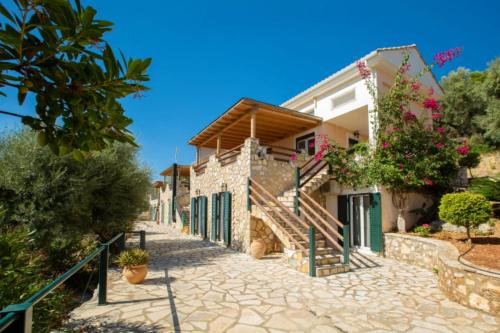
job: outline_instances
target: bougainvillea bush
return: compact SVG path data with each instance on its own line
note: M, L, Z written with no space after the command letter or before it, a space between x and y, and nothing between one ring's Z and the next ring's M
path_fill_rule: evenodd
M376 140L374 146L365 145L360 148L345 149L323 137L319 138L320 148L315 157L327 161L333 174L338 183L353 187L381 185L395 194L394 203L398 209L404 210L409 192L428 192L438 194L448 190L460 167L477 164L477 156L469 156L473 153L467 141L456 141L447 133L443 122L442 107L432 88L423 87L420 78L431 70L433 66L442 66L460 54L461 50L456 48L437 54L434 58L434 63L414 75L410 75L410 55L406 54L395 76L393 84L385 92L380 92L376 85L370 69L361 61L357 63L358 70L374 100L376 119L374 125Z

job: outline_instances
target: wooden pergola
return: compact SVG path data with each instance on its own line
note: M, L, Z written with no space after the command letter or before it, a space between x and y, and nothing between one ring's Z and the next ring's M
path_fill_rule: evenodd
M218 156L222 149L229 150L242 144L247 137L258 138L261 144L266 145L313 128L318 126L322 122L321 118L278 106L262 102L248 98L242 98L225 112L191 139L188 143L197 147L198 149L202 147L215 148Z

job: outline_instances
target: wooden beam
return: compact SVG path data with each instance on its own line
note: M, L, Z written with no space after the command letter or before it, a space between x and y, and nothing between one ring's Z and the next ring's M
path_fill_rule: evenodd
M217 136L217 143L216 152L216 156L219 156L221 152L221 135Z
M250 117L250 137L252 138L256 138L256 112L254 111L252 111Z
M202 142L199 146L203 146L208 142L212 140L223 133L225 131L230 128L234 127L236 125L242 120L250 116L249 115L248 113L244 113L236 119L232 121L233 122L223 128L213 135L208 138Z

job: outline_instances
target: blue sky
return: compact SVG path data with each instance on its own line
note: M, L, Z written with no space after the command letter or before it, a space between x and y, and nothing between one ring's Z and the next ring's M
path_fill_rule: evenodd
M98 10L98 17L115 22L115 29L106 37L112 46L133 57L152 57L150 91L141 99L128 99L124 101L128 115L135 120L131 128L142 148L141 160L152 168L157 179L159 172L173 162L178 147L178 163L191 163L194 159L194 149L186 144L189 139L242 96L278 104L376 48L416 43L426 60L430 61L436 52L461 45L464 49L463 54L452 63L434 72L439 77L460 66L482 71L488 61L500 54L500 1L451 1L447 2L427 1L357 1L229 0L196 1L126 0L80 0L85 5L91 5ZM30 102L19 109L15 96L0 99L1 108L29 114L33 106ZM18 121L1 115L0 127L13 127Z

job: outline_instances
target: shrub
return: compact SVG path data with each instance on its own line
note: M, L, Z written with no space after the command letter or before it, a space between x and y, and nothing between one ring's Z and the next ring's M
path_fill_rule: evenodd
M488 221L492 215L492 208L490 204L483 195L469 192L463 192L461 193L452 193L442 196L439 208L439 217L446 222L456 225L466 227L468 240L470 238L470 227L476 227L480 224Z
M494 178L487 177L483 178L475 178L471 180L471 184L468 189L468 191L475 193L481 194L491 201L500 201L500 175L498 175Z
M16 228L4 228L0 230L0 309L10 304L21 303L36 292L47 285L55 277L48 275L42 275L38 273L45 269L42 256L38 252L34 252L32 247L33 241L30 234L22 227ZM50 332L52 328L59 326L64 319L66 311L72 308L72 294L63 286L59 286L35 306L33 316L34 328L34 332Z
M119 266L123 268L124 267L128 267L149 264L149 254L147 251L140 249L133 249L131 250L123 251L118 257L116 261Z
M431 230L431 226L428 224L423 224L423 225L415 227L414 230L416 233L420 233L418 234L423 237L427 237L430 234Z

